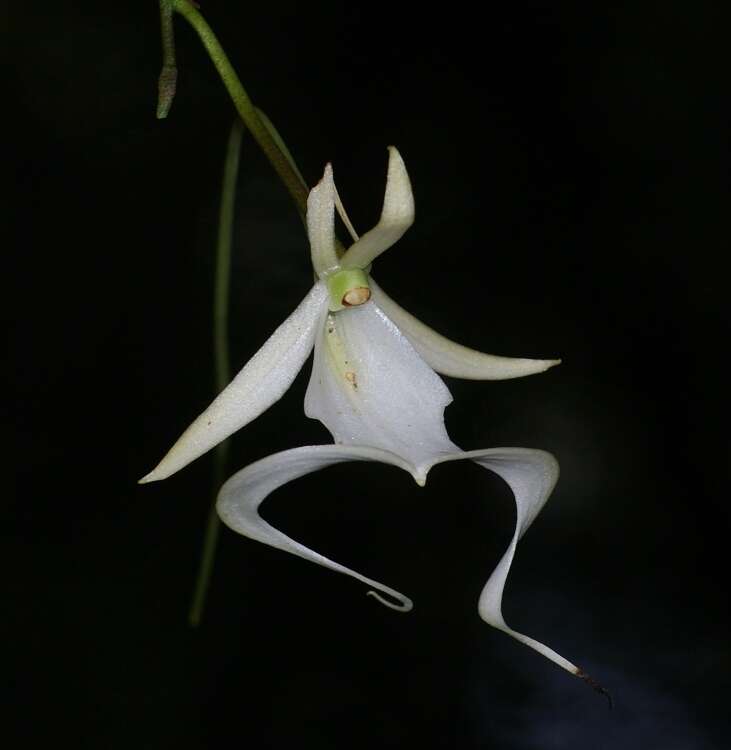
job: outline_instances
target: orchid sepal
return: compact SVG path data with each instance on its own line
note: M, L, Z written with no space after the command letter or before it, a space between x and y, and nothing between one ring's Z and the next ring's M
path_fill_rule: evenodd
M340 267L336 249L336 240L334 219L335 207L335 188L331 164L326 164L323 176L316 186L310 191L307 202L307 212L306 219L308 236L310 244L312 265L317 276L322 279L329 274L335 273Z
M462 345L443 336L419 320L399 305L370 277L371 294L374 301L404 334L418 353L435 371L447 376L464 379L479 380L503 380L526 376L543 372L561 363L560 359L541 360L537 359L504 357L481 352Z
M365 268L377 257L397 242L413 223L415 214L414 198L409 177L404 162L395 146L389 146L389 159L386 188L381 216L377 225L359 238L345 253L339 261L342 268Z
M143 483L164 479L178 471L263 413L285 393L300 370L313 348L317 324L323 311L327 309L328 293L324 282L317 282L295 310L277 329L230 383L184 432L155 468L138 482Z

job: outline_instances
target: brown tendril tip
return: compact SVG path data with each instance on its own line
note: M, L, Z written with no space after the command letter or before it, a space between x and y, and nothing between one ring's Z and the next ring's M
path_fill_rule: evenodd
M614 703L611 694L599 683L582 669L578 667L578 670L575 674L593 689L598 693L602 694L607 699L610 711L614 709Z

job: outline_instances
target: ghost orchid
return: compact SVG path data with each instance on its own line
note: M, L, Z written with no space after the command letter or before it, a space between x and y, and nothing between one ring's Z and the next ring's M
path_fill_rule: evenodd
M260 415L286 392L314 346L314 364L305 399L305 415L320 420L332 434L335 444L301 447L271 455L244 468L224 483L216 503L221 519L236 532L358 579L373 589L367 592L388 607L406 612L413 603L404 595L320 555L278 531L260 517L258 507L274 490L303 475L346 461L379 461L405 469L422 487L433 465L466 458L498 474L511 487L517 506L517 523L511 543L482 590L477 610L484 621L529 646L568 671L588 679L579 668L543 644L508 627L501 613L502 594L517 544L547 500L560 473L555 459L546 452L515 447L462 452L448 437L442 413L453 398L438 373L459 378L497 380L535 374L558 364L558 360L513 359L478 352L443 338L400 307L374 282L369 269L374 259L394 244L414 222L414 203L408 174L398 151L391 146L383 210L378 224L358 239L338 197L330 165L308 198L307 227L316 282L307 296L232 381L184 433L158 465L141 483L167 478ZM353 238L353 244L338 258L334 224L336 208Z

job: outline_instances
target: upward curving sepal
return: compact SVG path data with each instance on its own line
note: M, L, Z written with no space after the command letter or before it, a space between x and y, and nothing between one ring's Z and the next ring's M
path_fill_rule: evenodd
M141 479L140 483L165 479L197 458L257 417L279 399L286 392L313 348L317 323L327 306L328 295L324 282L318 282L302 302L211 404L187 429L153 471Z
M248 466L233 476L224 484L219 493L216 507L221 520L233 530L245 536L354 578L373 588L368 594L392 609L406 612L413 608L411 600L393 589L366 577L319 554L292 539L273 527L260 516L258 510L260 505L273 491L295 479L335 464L347 461L375 461L391 464L410 472L414 468L394 454L371 448L334 445L322 445L296 448L271 455ZM385 598L384 594L397 602L393 603Z
M389 149L389 160L387 182L381 217L377 225L358 239L346 252L340 260L342 268L366 268L375 258L397 242L400 238L413 223L415 212L413 195L409 178L405 165L397 149L391 145Z
M323 278L325 274L337 268L339 263L336 251L334 216L336 195L331 164L327 164L323 177L320 181L309 193L307 204L307 228L313 267L319 278Z
M560 363L561 359L543 360L497 356L477 351L450 340L430 328L400 306L381 289L371 277L370 284L373 300L396 325L423 359L436 371L444 375L463 379L484 380L503 380L540 373Z

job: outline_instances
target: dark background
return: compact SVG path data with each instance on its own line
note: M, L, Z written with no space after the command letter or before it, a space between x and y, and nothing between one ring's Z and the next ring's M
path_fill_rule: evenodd
M424 490L391 466L346 465L309 476L279 491L263 506L267 518L300 541L415 598L415 610L405 617L377 606L354 581L224 531L204 623L197 632L187 628L186 611L211 492L209 456L162 483L140 487L136 483L212 396L211 278L220 172L233 109L194 33L178 18L179 90L168 121L154 119L159 53L157 3L2 3L5 161L11 194L4 204L4 296L10 311L6 352L10 491L4 496L4 628L5 734L24 747L66 742L82 748L347 747L399 745L525 749L565 748L722 749L729 742L728 547L727 313L727 25L722 3L531 3L485 6L482 19L468 4L278 3L204 2L203 8L253 98L275 121L311 185L332 160L340 194L361 232L379 218L389 143L399 146L414 184L418 220L401 242L377 262L377 278L399 302L435 328L474 347L505 355L563 358L564 364L541 376L495 383L448 381L456 401L445 412L450 435L466 449L510 445L550 449L560 460L563 478L519 550L505 596L505 619L577 662L612 690L615 710L580 682L478 619L476 598L513 532L513 497L496 477L464 461L436 468ZM312 281L306 239L288 197L250 139L245 140L237 204L231 342L233 363L240 367L304 296ZM285 397L233 440L230 471L278 450L330 440L324 428L302 414L309 364Z

